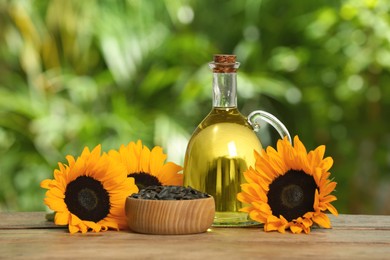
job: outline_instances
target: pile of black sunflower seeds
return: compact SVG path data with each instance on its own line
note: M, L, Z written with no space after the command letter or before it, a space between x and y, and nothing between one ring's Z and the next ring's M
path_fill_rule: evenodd
M201 192L190 187L176 186L150 186L140 190L138 193L133 193L130 197L138 199L159 200L187 200L207 198L211 196L206 193Z

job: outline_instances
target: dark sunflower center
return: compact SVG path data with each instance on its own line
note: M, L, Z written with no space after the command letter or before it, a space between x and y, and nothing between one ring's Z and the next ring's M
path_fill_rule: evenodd
M281 196L282 204L287 207L289 208L293 208L296 207L302 203L304 197L303 195L303 191L301 187L295 184L291 184L283 188Z
M78 217L82 220L92 221L97 222L105 218L109 214L110 208L110 201L109 194L104 188L101 182L91 177L85 176L80 176L68 184L66 189L65 196L64 200L70 212Z
M80 190L78 194L78 200L81 206L88 210L92 210L95 208L96 208L98 200L97 196L94 191L88 188L83 188L85 189Z
M135 181L136 186L141 190L142 189L153 185L160 186L162 185L158 178L150 174L142 172L138 173L133 173L128 175L128 177L133 177Z
M269 186L269 190L267 195L268 199L268 204L270 205L273 215L278 217L281 215L289 221L303 216L306 212L313 211L313 208L315 193L317 186L312 176L309 175L302 171L290 170L286 174L275 179Z

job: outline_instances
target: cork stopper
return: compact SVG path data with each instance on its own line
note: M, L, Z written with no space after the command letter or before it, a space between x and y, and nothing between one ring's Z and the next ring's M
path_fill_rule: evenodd
M215 55L214 56L213 62L214 61L216 63L227 63L227 64L231 63L235 63L236 61L236 55L217 54Z
M232 73L237 72L238 66L239 68L239 64L240 63L236 62L236 55L220 54L216 54L215 56L214 54L213 62L210 62L209 64L214 73Z

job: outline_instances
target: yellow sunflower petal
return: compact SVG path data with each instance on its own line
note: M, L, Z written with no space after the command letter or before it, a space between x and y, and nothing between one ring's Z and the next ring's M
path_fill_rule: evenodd
M298 136L295 136L294 139L294 149L296 152L296 156L297 156L294 161L294 165L291 167L297 170L303 169L306 173L311 173L311 168L310 168L307 156L307 151L305 147L301 141L299 140Z
M280 157L278 153L271 147L267 147L266 154L263 154L263 155L260 161L261 169L263 169L263 165L267 166L269 171L268 172L267 176L269 176L272 180L274 179L281 174L285 173L285 168L282 162L280 162Z
M317 211L319 207L319 196L318 189L316 189L315 192L315 196L313 206L314 210L315 210Z
M46 179L42 181L41 180L40 187L47 189L49 189L53 182L54 181L50 179Z
M88 157L88 161L93 161L95 162L99 160L101 156L101 146L100 144L98 145L94 148L92 150L90 153L88 151L86 154ZM87 150L88 150L87 146L86 149ZM82 155L83 157L83 154Z
M269 161L270 165L278 175L284 173L288 170L282 159L280 157L278 153L274 150L275 152L270 151L272 152L270 154Z
M243 174L245 178L246 181L250 183L255 183L253 182L257 183L259 178L260 178L260 176L255 169L251 166L243 173Z
M140 167L139 158L139 153L136 148L137 147L134 142L130 142L125 148L125 146L121 146L119 150L119 155L122 162L126 167L127 169L127 174L139 172L141 171Z
M272 213L271 209L268 204L268 203L257 202L253 202L252 204L255 209L257 209L262 212L266 213L266 215L272 215Z
M331 228L330 221L327 215L321 212L318 213L314 214L313 218L314 219L312 220L320 226L326 228Z
M65 197L65 195L63 191L56 187L52 187L51 189L47 191L46 195L49 197L61 199L64 199Z
M273 222L269 223L265 223L264 226L264 230L267 232L271 231L275 231L278 230L279 226L277 223ZM283 231L283 229L281 233L285 233Z
M308 153L308 158L311 164L314 165L319 165L321 162L325 153L325 145L318 146L315 150Z
M78 226L76 226L69 224L68 229L71 234L73 234L79 232L80 230Z
M285 233L285 231L288 226L288 222L282 216L279 218L276 217L272 215L270 215L267 219L265 224L264 226L264 230L267 231L276 231L276 230L281 233Z
M332 205L331 204L327 204L327 208L333 215L338 216L338 212L336 208Z
M163 165L167 157L167 155L163 153L163 149L161 147L157 146L156 146L151 150L150 161L150 172L155 172L155 173L159 172Z
M243 192L241 192L237 194L237 200L244 203L249 204L252 200L252 196L249 195Z
M313 174L314 179L318 187L319 185L320 187L322 175L322 169L317 167L314 171Z
M73 156L69 155L67 155L66 158L68 162L69 167L73 167L73 165L74 165L76 160L75 159Z
M313 221L310 219L304 218L302 221L303 226L307 228L311 227L313 225Z
M56 212L55 216L54 217L54 221L56 225L68 225L69 221L69 214L70 216L69 212Z
M65 190L66 186L68 182L68 176L69 166L64 166L64 165L59 163L59 171L58 169L54 170L54 179L56 183L54 184L63 190Z
M68 178L68 183L74 180L78 177L84 175L85 175L86 167L85 160L79 157L75 162L73 166L69 169L69 174L67 180Z
M322 169L323 168L324 171L329 171L329 169L333 166L333 162L334 162L332 158L330 157L328 157L324 159L319 165Z
M268 183L264 181L261 175L251 167L245 171L244 174L245 180L249 183L255 183L259 185L260 185L261 189L265 191L267 191L269 190Z
M241 187L242 190L245 195L249 197L249 201L252 200L268 201L266 195L258 184L254 183L250 183L252 184L242 184Z
M247 212L247 213L253 210L253 207L249 206L241 208L238 210L241 212Z
M322 199L321 200L322 203L329 203L337 200L337 197L333 195L328 195Z
M70 219L70 224L73 225L78 225L83 222L82 221L80 218L73 214L71 214Z
M278 140L277 145L277 150L280 154L283 159L285 164L286 164L286 167L292 169L295 164L294 160L295 162L296 153L294 149L292 148L291 144L286 137L282 140Z
M148 173L150 173L150 151L148 147L144 146L141 153L140 158L141 172Z
M83 234L88 232L88 226L82 222L81 223L77 225L79 229Z
M253 220L260 223L266 223L266 221L267 217L262 214L262 213L255 210L251 210L250 212L249 210L249 217Z
M132 143L134 144L133 147L133 148L136 158L140 158L141 156L142 151L143 149L143 145L141 140L138 140L137 143Z
M119 228L118 223L114 221L101 221L101 223L102 227L109 228L114 229L112 230L117 230L118 232Z
M337 184L336 182L332 182L328 183L325 187L322 188L324 189L321 189L321 195L324 196L328 195L329 194L333 191L334 191L335 188Z
M86 226L86 227L91 229L92 231L97 232L101 231L102 228L101 225L96 223L92 221L83 221L83 222Z
M294 224L295 225L291 225L290 228L291 232L295 234L297 234L301 233L303 229L300 225Z
M160 182L164 185L175 185L179 186L183 184L183 174L179 173L183 168L180 166L172 162L168 162L162 166L159 175L158 173L158 178Z
M67 209L66 205L63 200L52 198L46 197L44 200L44 202L51 210L56 211L67 211Z
M264 161L266 160L259 159L258 163L257 161L256 164L256 170L261 177L268 183L271 183L275 178L281 174L282 173L277 173L271 166L269 161Z
M294 139L294 149L299 153L307 154L307 151L305 147L301 141L300 140L298 136L295 136Z

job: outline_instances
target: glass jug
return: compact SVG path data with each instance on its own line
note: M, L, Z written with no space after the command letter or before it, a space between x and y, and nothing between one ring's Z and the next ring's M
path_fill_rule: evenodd
M211 111L197 127L189 141L185 155L184 168L184 185L208 193L214 197L216 205L216 213L213 226L246 226L256 224L243 212L238 211L244 206L237 200L236 196L241 190L240 184L245 183L243 173L248 167L255 165L254 150L258 151L262 150L262 144L255 132L259 130L261 119L274 127L281 137L287 136L291 143L291 138L287 129L276 117L264 111L258 110L252 112L247 118L241 114L237 108L236 84L237 80L236 73L239 66L235 55L214 55L214 61L208 64L213 72L213 106Z

